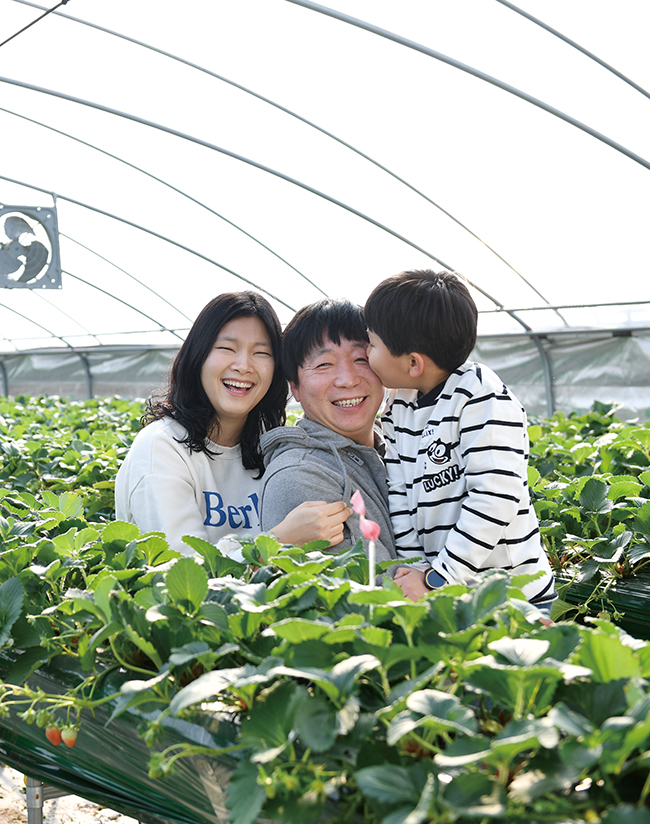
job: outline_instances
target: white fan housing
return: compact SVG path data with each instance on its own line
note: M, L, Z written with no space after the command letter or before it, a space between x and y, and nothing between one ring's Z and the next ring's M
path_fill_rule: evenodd
M61 288L61 272L56 208L52 207L37 207L11 206L0 204L0 288L57 289Z

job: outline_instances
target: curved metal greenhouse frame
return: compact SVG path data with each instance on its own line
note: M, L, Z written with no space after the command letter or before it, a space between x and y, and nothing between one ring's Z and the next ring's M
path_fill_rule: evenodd
M634 198L604 203L626 235L589 237L589 223L567 257L568 209L560 204L588 186L595 163L602 179L638 196L650 167L633 123L650 121L648 82L582 44L581 27L558 5L468 2L470 18L421 0L396 13L392 3L341 2L334 9L306 0L255 0L219 10L199 0L185 10L197 16L193 43L170 2L143 1L139 19L122 13L125 0L106 12L75 3L78 16L25 0L0 0L6 17L20 33L0 47L3 132L10 136L0 169L1 203L58 206L64 282L60 293L8 287L0 292L0 385L5 395L30 388L46 360L75 357L80 370L58 385L80 395L106 389L96 371L109 372L111 359L152 356L154 372L124 392L146 395L204 302L218 290L251 287L269 296L285 323L299 306L328 294L347 294L361 303L377 280L400 269L435 265L461 271L474 289L480 314L478 357L487 358L534 411L547 413L574 400L562 387L593 383L593 392L614 391L606 378L607 356L619 370L622 340L631 348L622 360L650 359L650 280L640 267L607 288L612 265L647 267L647 256L632 246L649 208L633 209ZM415 102L438 148L433 155L416 126L395 124L403 97ZM629 108L617 119L606 118L603 105L588 106L587 82L599 93L610 86ZM554 272L585 249L582 301L572 277ZM518 238L537 235L522 215L528 210L544 231L543 255L532 255ZM453 126L483 120L500 128L507 139L498 141L490 131L460 132L456 151ZM630 372L628 389L639 394L639 403L623 399L633 412L650 406L650 388ZM571 340L578 368L560 373L558 352ZM567 71L558 85L539 66L561 58ZM452 116L430 112L451 94L462 102ZM71 73L77 62L65 50L84 49L88 78ZM471 33L473 20L490 26L491 50ZM606 340L598 370L591 355L579 355ZM114 75L123 62L128 83L117 93ZM571 85L576 115L552 100L568 99ZM562 247L551 231L556 203L566 219L554 224ZM515 132L530 141L530 150L507 140ZM41 18L29 29L29 10L52 12ZM255 37L247 62L236 49ZM340 40L340 51L323 65L322 56ZM503 180L507 198L499 203L496 181ZM567 198L553 200L554 193L565 180ZM531 362L526 341L535 349L538 367ZM481 164L474 157L494 157L494 166ZM597 42L585 20L586 41ZM146 40L138 33L157 21ZM530 195L519 209L516 193ZM537 387L525 387L532 369ZM530 37L530 60L521 49ZM623 201L630 217L618 216ZM485 107L474 118L470 106ZM500 80L491 64L507 73ZM462 177L466 165L475 177Z

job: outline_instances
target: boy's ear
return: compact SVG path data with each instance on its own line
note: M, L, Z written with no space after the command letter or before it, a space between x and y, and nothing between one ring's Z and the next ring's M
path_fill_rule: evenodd
M409 355L409 377L414 378L418 378L423 374L425 366L425 362L423 357L420 353L412 352Z

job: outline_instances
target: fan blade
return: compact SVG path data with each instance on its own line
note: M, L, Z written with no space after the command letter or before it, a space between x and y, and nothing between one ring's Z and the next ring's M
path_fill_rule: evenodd
M29 282L38 276L46 264L48 257L48 248L38 241L34 241L28 248L26 254L26 258L25 271L18 280L20 282Z
M22 263L18 258L18 254L24 254L24 248L19 244L14 241L4 246L0 243L0 274L5 275L11 274L21 268Z
M5 222L5 232L7 236L12 239L17 239L24 233L34 234L29 224L23 218L15 216L9 216Z

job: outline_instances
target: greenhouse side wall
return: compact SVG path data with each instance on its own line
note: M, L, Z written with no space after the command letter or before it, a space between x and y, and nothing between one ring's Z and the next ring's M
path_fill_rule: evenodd
M0 387L5 395L12 397L23 395L54 395L76 399L86 399L90 397L118 395L128 399L146 398L164 384L177 349L173 348L98 348L74 351L48 350L0 356L0 364L4 365L3 378Z
M549 334L541 336L551 375L554 409L567 413L588 411L595 401L621 404L616 414L624 420L638 419L642 421L650 419L650 332L626 330L619 332L577 332L569 334ZM529 415L547 416L547 406L543 364L537 347L529 335L481 337L471 357L493 368L524 405Z
M617 415L625 420L650 420L650 330L623 332L575 332L568 334L549 334L541 336L552 379L551 387L555 410L586 412L595 401L620 404ZM44 350L0 355L0 392L13 397L24 395L55 395L75 399L117 395L130 399L144 399L163 385L177 348L96 347L83 350ZM472 357L495 370L524 405L530 416L546 416L548 412L543 362L534 340L526 335L480 337Z

